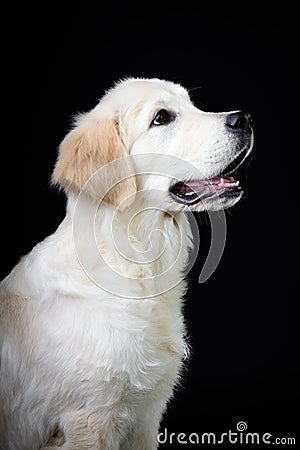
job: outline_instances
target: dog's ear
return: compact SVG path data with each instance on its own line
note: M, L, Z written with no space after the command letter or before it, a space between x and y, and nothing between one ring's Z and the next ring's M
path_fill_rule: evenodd
M119 134L115 120L96 116L89 113L79 119L74 129L65 137L60 146L58 158L52 177L52 182L64 188L66 192L73 191L78 192L84 187L86 193L96 199L102 198L107 202L123 210L134 201L136 190L136 181L134 175L134 168L123 142Z

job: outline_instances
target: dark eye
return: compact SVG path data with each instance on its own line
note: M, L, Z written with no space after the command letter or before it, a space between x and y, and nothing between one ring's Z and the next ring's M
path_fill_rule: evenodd
M154 117L151 123L151 126L157 126L169 124L175 118L174 114L170 112L165 109L160 109L160 110L156 112Z

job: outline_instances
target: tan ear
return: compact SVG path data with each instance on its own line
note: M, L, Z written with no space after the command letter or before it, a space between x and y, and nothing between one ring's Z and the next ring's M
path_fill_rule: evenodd
M53 184L58 184L63 187L66 191L74 191L78 192L84 187L86 193L96 199L102 198L105 193L104 200L122 210L134 201L136 190L136 183L134 175L134 168L129 156L117 130L114 119L98 118L87 116L65 137L61 144L57 161L52 177Z

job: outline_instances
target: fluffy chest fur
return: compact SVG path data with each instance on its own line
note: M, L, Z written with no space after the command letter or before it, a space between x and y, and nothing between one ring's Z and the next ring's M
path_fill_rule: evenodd
M113 241L102 232L105 220L110 213L109 208L99 218L99 234L95 237L104 258L89 256L94 274L107 283L103 288L83 268L75 244L71 225L72 221L68 215L56 232L34 248L30 254L23 258L3 283L3 289L13 295L17 305L11 310L12 315L20 308L19 327L14 330L8 323L6 333L10 338L4 342L2 357L6 378L5 383L9 394L6 400L12 410L18 409L23 418L22 443L36 435L36 441L41 442L70 411L78 411L84 406L84 411L95 418L95 423L99 423L111 416L116 418L125 435L136 420L140 404L153 403L153 396L162 399L169 397L179 375L182 362L187 353L182 312L182 299L185 289L182 273L183 265L187 256L187 244L181 259L174 264L174 254L182 244L169 234L174 225L169 217L159 217L156 225L161 227L162 242L151 248L152 254L145 256L149 244L136 229L131 229L131 241L135 243L136 255L132 253L133 262L112 249ZM155 274L164 273L172 262L174 268L160 283L155 281ZM118 295L118 283L121 275L128 296ZM35 423L46 422L42 435ZM91 251L88 240L82 250L85 254ZM186 228L186 240L189 235L188 221L184 218L183 224ZM136 263L138 256L143 254L144 264ZM121 235L123 226L116 224L116 232ZM17 396L13 395L15 385L19 386ZM86 232L84 226L81 231L81 238ZM154 257L157 252L162 256L158 259ZM51 393L44 402L46 392ZM16 434L21 432L12 429Z

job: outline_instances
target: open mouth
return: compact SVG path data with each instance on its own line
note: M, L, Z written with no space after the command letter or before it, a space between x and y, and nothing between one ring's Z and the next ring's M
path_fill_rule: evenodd
M245 149L228 165L221 175L213 177L209 179L185 181L179 181L171 187L169 191L171 196L176 201L188 205L193 205L203 200L211 199L210 200L219 198L222 199L228 199L240 197L243 192L239 185L239 181L235 180L230 174L236 170L237 168L243 161L247 155L249 149Z
M197 203L202 200L217 198L231 198L240 196L243 193L238 181L237 182L232 176L219 176L206 180L180 181L170 188L170 193L173 199L180 203L183 203L187 205L192 205Z

